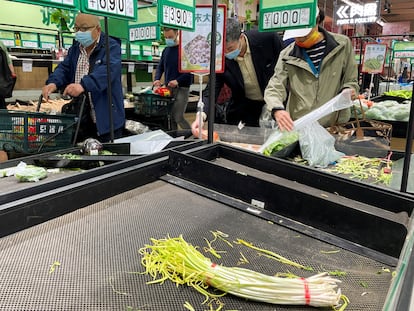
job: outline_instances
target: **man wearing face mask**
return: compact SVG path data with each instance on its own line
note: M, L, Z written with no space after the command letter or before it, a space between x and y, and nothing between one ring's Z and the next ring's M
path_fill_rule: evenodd
M226 23L225 64L224 72L216 75L215 93L216 97L214 100L209 99L209 88L212 87L209 82L203 94L204 109L203 116L204 122L207 118L209 109L209 105L216 103L221 89L225 83L231 90L232 98L226 110L226 120L228 124L237 125L241 122L248 126L259 126L259 118L261 114L263 105L265 104L263 97L265 88L272 74L280 52L283 48L283 44L281 39L276 32L259 32L256 30L247 31L242 33L239 20L231 19L227 19ZM192 131L194 135L197 135L199 128L199 117L198 115L192 125Z
M62 95L69 95L73 97L77 97L84 93L88 102L86 110L87 122L81 121L82 135L77 137L79 141L89 137L96 138L102 142L108 142L111 138L111 131L108 103L108 96L112 96L112 111L114 138L121 138L125 122L125 113L123 101L123 94L121 80L121 46L119 40L109 37L109 42L111 86L111 94L108 94L107 67L105 40L105 35L101 30L98 16L80 13L76 16L74 29L76 41L69 50L65 58L48 78L42 90L43 99L48 100L50 94L60 89L64 90Z
M316 12L317 17L316 24L313 28L286 30L284 34L284 41L295 37L295 41L283 50L276 65L274 74L270 80L265 91L266 110L276 121L281 130L293 130L293 121L305 115L326 103L346 88L352 89L353 98L359 90L357 75L357 66L351 40L346 36L329 32L319 26L323 18L323 14L317 7ZM346 109L331 114L319 120L320 125L327 127L337 122L341 123L350 120L350 110ZM285 108L284 103L287 98L287 103Z
M178 31L179 30L165 27L163 31L167 47L163 51L155 75L155 80L153 83L154 89L161 87L161 82L160 80L163 74L166 86L171 90L174 97L175 98L171 113L172 113L172 120L171 125L173 130L177 130L177 124L182 129L191 129L190 125L184 117L184 115L188 103L190 87L193 79L191 73L179 73L179 64L178 59L179 55L178 40Z

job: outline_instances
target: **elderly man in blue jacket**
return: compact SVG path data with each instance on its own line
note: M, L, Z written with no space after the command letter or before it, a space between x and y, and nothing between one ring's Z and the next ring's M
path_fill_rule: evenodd
M68 50L68 54L49 77L42 89L43 98L48 100L49 95L59 89L64 89L63 94L77 97L85 92L89 103L85 112L89 120L87 124L81 123L83 134L80 139L91 137L96 138L102 142L108 142L111 138L111 128L108 101L108 96L112 96L112 114L114 134L114 138L121 138L125 122L125 115L121 77L121 48L120 41L109 37L110 68L111 82L111 94L108 94L107 67L105 37L101 30L98 16L80 13L75 20L75 44Z

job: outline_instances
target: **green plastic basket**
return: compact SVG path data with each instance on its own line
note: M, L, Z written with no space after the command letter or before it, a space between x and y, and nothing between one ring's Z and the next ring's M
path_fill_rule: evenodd
M11 111L2 109L0 112L0 145L2 150L10 151L10 150L22 153L37 153L62 149L71 147L73 134L76 129L77 120L77 116L73 115L53 115L37 112Z
M167 97L155 94L148 93L144 93L140 94L138 93L133 95L136 97L135 104L135 114L142 115L146 117L160 117L164 116L166 117L170 115L174 99L173 97Z

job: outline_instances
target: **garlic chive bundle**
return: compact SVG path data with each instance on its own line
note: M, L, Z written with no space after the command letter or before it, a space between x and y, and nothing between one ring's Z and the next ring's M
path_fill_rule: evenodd
M153 280L147 283L162 283L166 280L170 280L179 285L186 285L191 286L206 297L204 303L211 299L223 296L227 293L247 299L275 304L292 305L307 305L317 307L337 306L341 299L341 292L337 285L340 281L331 277L326 273L322 273L306 278L289 278L266 275L252 270L236 267L228 267L216 264L199 252L197 248L186 242L181 235L177 238L151 239L152 245L147 245L139 250L142 257L141 263L146 269L144 273L152 276ZM224 292L219 294L207 290L211 286Z

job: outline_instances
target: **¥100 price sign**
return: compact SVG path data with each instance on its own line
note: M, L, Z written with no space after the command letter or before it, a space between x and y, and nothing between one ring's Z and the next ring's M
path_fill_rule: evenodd
M122 19L131 20L136 20L137 16L137 1L133 0L81 0L82 8L82 12L103 16L113 17Z
M161 25L173 28L181 29L186 30L194 30L195 20L195 0L161 0L158 7L159 17L159 21Z
M316 14L317 0L264 0L260 2L260 16L259 29L262 31L282 30L300 28L313 27L316 23Z

